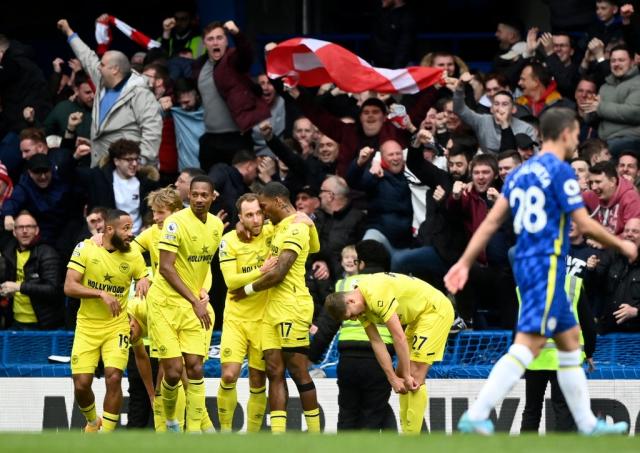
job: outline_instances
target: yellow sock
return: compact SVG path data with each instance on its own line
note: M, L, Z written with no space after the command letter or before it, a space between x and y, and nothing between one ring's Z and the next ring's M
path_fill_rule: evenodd
M202 417L204 412L205 394L205 390L204 379L189 379L186 391L186 432L201 432Z
M406 428L407 420L408 399L409 395L407 394L399 394L399 401L400 411L399 415L401 428L401 432L404 432Z
M178 387L180 386L180 382L174 386L169 385L163 377L161 384L161 390L162 402L165 416L166 420L176 420L176 403L178 396Z
M286 432L287 415L286 411L281 411L277 410L275 411L271 411L270 417L271 431L273 433L282 433Z
M307 411L304 411L305 421L306 419L307 428L309 433L320 433L320 412L318 408Z
M154 427L156 432L166 432L166 418L164 414L163 402L159 391L157 391L155 396L153 405L154 421Z
M86 419L88 423L93 424L95 424L97 420L97 415L96 413L95 400L92 404L84 408L79 406L80 411L82 412Z
M217 395L218 413L220 424L220 430L223 432L231 432L233 417L237 401L237 396L236 383L226 383L221 380L219 386Z
M254 433L259 432L262 426L267 401L266 390L266 385L258 388L250 388L250 393L247 408L247 432L251 432Z
M112 414L105 411L102 416L102 432L112 432L116 429L117 423L118 425L119 414Z
M178 390L175 409L175 417L178 421L181 431L184 430L185 424L186 402L186 394L184 386L182 381L179 382L177 392Z
M215 429L208 413L208 411L206 405L206 400L205 403L204 410L201 423L201 431L204 432L215 432Z
M421 431L425 412L427 405L427 394L426 385L422 384L416 392L408 392L408 406L406 418L406 423L404 433L409 434L419 434Z

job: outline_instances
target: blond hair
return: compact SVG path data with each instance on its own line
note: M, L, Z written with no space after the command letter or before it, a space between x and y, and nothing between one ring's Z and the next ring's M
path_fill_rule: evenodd
M150 192L146 198L148 206L151 208L159 208L164 207L173 212L177 211L183 208L182 200L178 191L173 186L168 186L151 192Z

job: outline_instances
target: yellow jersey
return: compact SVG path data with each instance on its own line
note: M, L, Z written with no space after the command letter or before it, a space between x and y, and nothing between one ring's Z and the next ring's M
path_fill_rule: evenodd
M13 295L13 312L15 320L22 323L37 323L37 318L29 296L25 295L18 291ZM16 282L20 283L24 281L24 267L29 259L30 257L30 250L20 251L17 247L16 252Z
M86 287L104 291L115 297L120 303L122 311L118 317L114 318L107 306L100 298L82 298L77 317L79 324L89 325L93 322L97 322L102 326L121 323L127 316L127 306L132 280L138 280L148 275L147 269L141 254L133 249L128 252L114 251L110 252L102 246L98 246L88 239L76 245L67 267L77 271L82 274L82 284Z
M146 299L137 297L133 297L135 298L130 299L128 303L127 310L128 314L135 318L139 325L141 329L141 333L140 337L136 343L131 346L136 346L144 343L144 338L148 337L147 307Z
M222 221L217 217L208 213L206 223L197 218L190 208L186 208L166 218L157 249L171 252L176 254L175 267L179 277L195 296L199 298L200 290L205 287L205 282L210 269L210 264L219 245L224 227ZM177 300L184 299L159 272L151 287L148 297L154 297L159 292L165 296Z
M311 298L310 294L305 282L305 264L310 251L310 227L302 223L293 223L297 214L292 214L279 222L275 227L274 236L271 242L271 255L276 257L281 255L284 250L292 250L297 253L297 257L282 282L275 286L269 289L268 297L270 301L277 300L287 300L296 299L302 297Z
M219 252L220 267L229 291L238 289L258 279L262 275L259 269L263 265L265 260L269 257L274 228L272 224L264 224L261 233L249 242L241 242L235 230L224 235L220 243ZM259 291L240 301L233 300L228 292L225 304L224 319L248 321L256 321L262 319L263 312L267 301L268 291Z
M357 286L364 298L366 307L365 312L358 318L364 327L372 323L377 324L386 323L396 312L402 325L411 324L424 314L435 313L445 308L451 304L447 297L441 292L422 280L401 274L389 273L378 273L358 276L358 282Z
M159 252L158 245L160 240L161 232L160 228L155 224L142 232L132 241L131 246L142 254L143 253L148 252L150 257L152 273L155 277L159 262Z

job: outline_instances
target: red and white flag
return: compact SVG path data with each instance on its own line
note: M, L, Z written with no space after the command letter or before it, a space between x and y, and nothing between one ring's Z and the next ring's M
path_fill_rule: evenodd
M111 26L114 25L123 33L138 44L147 49L156 48L161 46L160 42L153 40L144 34L133 28L127 24L113 16L108 16L104 21L96 21L95 37L98 44L96 52L101 56L109 47L112 40L112 35Z
M345 92L356 93L371 90L382 93L416 93L439 82L444 85L444 74L441 69L426 67L409 67L401 69L375 68L353 53L338 45L325 41L309 38L293 38L279 44L268 53L266 59L268 77L273 78L285 77L285 82L291 85L298 83L303 86L319 86L325 83L333 83Z

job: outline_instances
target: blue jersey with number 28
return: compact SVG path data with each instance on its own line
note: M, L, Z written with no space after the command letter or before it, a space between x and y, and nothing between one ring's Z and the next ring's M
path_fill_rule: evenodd
M514 231L517 236L515 258L519 259L537 256L552 256L565 257L569 246L568 235L570 227L570 213L575 210L584 206L580 188L573 169L569 164L560 160L552 153L544 153L530 159L509 174L505 182L502 193L508 201L512 214Z

